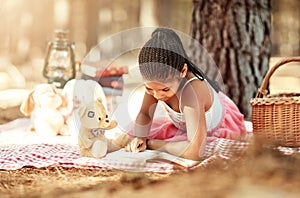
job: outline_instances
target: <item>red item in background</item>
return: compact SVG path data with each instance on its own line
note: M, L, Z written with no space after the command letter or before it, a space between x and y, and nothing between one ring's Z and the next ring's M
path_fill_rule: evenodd
M114 65L110 66L106 68L97 68L96 75L96 77L100 77L113 76L122 76L124 74L128 74L128 66L112 66Z

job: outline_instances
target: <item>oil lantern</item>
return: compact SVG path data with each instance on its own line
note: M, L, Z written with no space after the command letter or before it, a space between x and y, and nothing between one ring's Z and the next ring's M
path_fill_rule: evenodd
M74 53L75 44L67 39L69 34L68 30L61 29L57 29L54 33L55 33L55 38L48 42L44 66L43 71L43 76L48 79L48 83L54 84L58 88L63 88L66 82L71 79L75 78L76 72L75 51Z

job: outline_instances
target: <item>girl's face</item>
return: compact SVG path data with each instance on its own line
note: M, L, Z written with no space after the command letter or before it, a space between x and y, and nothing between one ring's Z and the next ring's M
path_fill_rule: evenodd
M180 81L178 80L174 80L174 81L166 83L164 83L153 81L148 81L143 84L145 84L146 92L151 95L158 100L162 101L166 101L172 97L176 94L180 85Z

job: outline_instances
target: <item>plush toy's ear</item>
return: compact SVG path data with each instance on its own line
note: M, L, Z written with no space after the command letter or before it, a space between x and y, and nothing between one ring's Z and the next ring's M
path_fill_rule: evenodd
M107 108L103 102L103 100L100 96L98 99L97 97L97 103L100 110L101 108L102 113L106 113L107 112Z
M102 98L97 98L97 102L100 103L102 103Z
M86 107L84 106L80 107L78 110L78 114L80 118L83 116L86 110Z
M26 116L30 115L34 109L35 105L35 103L33 97L34 90L32 90L25 99L22 103L20 107L20 111Z
M68 107L68 101L67 100L62 94L58 93L58 94L60 97L62 101L61 107Z

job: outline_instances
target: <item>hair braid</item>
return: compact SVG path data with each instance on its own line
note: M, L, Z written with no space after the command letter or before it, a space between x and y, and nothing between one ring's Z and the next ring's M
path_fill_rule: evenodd
M150 40L147 41L140 51L138 59L140 72L144 79L151 81L156 80L163 82L176 78L176 75L180 76L179 75L185 63L186 63L188 67L188 71L190 71L201 80L207 79L207 80L217 92L220 90L216 83L207 78L205 74L195 65L191 61L188 57L186 53L182 43L179 37L173 30L165 28L157 28L152 34Z

